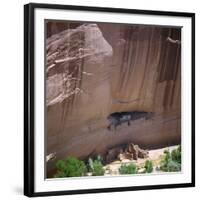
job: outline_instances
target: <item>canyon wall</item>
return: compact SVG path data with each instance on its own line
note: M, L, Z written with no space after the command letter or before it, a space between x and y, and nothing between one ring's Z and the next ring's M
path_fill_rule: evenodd
M60 159L70 155L84 158L92 154L104 154L109 148L126 143L131 142L136 143L147 148L153 148L180 143L181 139L181 51L181 29L177 27L166 27L156 26L134 25L111 24L101 23L96 24L92 23L85 24L75 23L59 22L53 23L47 22L46 59L46 112L47 149L46 154L55 153L56 159ZM134 122L129 126L123 124L115 130L107 130L108 122L107 117L113 112L137 111L154 112L154 118L147 120L142 119ZM58 29L51 34L52 25ZM53 166L48 162L48 170Z

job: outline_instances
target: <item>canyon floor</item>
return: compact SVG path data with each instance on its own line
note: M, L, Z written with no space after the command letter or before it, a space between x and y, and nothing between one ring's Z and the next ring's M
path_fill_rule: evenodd
M119 173L119 169L122 164L128 164L135 163L138 168L140 173L141 172L142 172L144 168L144 164L146 160L151 160L153 163L153 172L151 173L160 173L159 169L158 171L159 164L162 158L163 158L164 152L165 150L169 150L170 152L178 147L178 145L174 145L176 146L173 146L162 148L151 150L149 150L149 157L144 159L138 158L138 160L130 160L128 159L118 160L111 162L111 163L104 166L105 172L104 176L120 175Z

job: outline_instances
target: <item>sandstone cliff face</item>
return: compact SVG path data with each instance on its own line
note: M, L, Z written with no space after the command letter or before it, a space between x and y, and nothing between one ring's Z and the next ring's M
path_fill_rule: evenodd
M106 24L100 24L78 24L52 35L46 39L46 96L47 114L46 118L47 142L47 155L51 153L56 153L57 159L71 155L83 158L93 153L105 153L108 148L126 143L133 142L145 147L153 147L179 143L181 138L180 121L181 70L180 63L181 43L170 42L167 38L180 41L180 28L159 27L153 26ZM115 112L120 112L124 111L136 111L155 112L154 118L150 120L137 120L129 126L125 124L118 127L116 131L111 131L106 128L108 124L107 116ZM52 27L47 22L47 29Z

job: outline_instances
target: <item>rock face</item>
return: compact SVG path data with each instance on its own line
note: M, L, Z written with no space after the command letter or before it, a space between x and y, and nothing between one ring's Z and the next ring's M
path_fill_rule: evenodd
M161 146L180 143L181 137L180 100L181 92L181 68L180 66L181 44L170 42L169 37L175 40L181 40L180 28L174 28L154 26L107 24L102 23L98 24L82 24L78 23L70 24L69 28L63 26L58 30L51 34L51 23L47 22L48 36L46 43L46 109L47 155L55 153L57 159L61 159L69 155L84 158L91 154L105 154L109 148L134 141L134 144L150 147ZM113 113L126 112L141 111L154 113L153 120L138 119L129 125L123 124L114 131L107 130L108 122L107 117ZM47 164L49 170L52 164Z

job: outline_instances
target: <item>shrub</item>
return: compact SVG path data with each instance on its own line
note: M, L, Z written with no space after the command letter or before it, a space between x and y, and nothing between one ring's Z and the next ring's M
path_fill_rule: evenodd
M134 164L126 165L124 164L123 163L119 169L119 173L122 174L136 174L137 172L137 166Z
M144 166L146 174L147 173L151 173L153 170L153 165L152 161L148 160L145 161L145 166Z
M67 177L78 177L83 176L85 175L87 170L86 166L84 162L74 157L69 157L63 160L58 160L56 164L57 172L54 177L58 178Z
M171 172L176 172L181 170L181 148L180 146L176 149L172 150L171 154L168 150L164 151L164 155L165 154L163 159L161 160L161 164L160 168L162 171Z
M105 170L103 169L103 165L101 160L102 160L100 156L98 156L96 160L91 160L93 159L89 158L88 163L89 167L89 171L93 173L91 174L94 176L99 176L104 175Z

